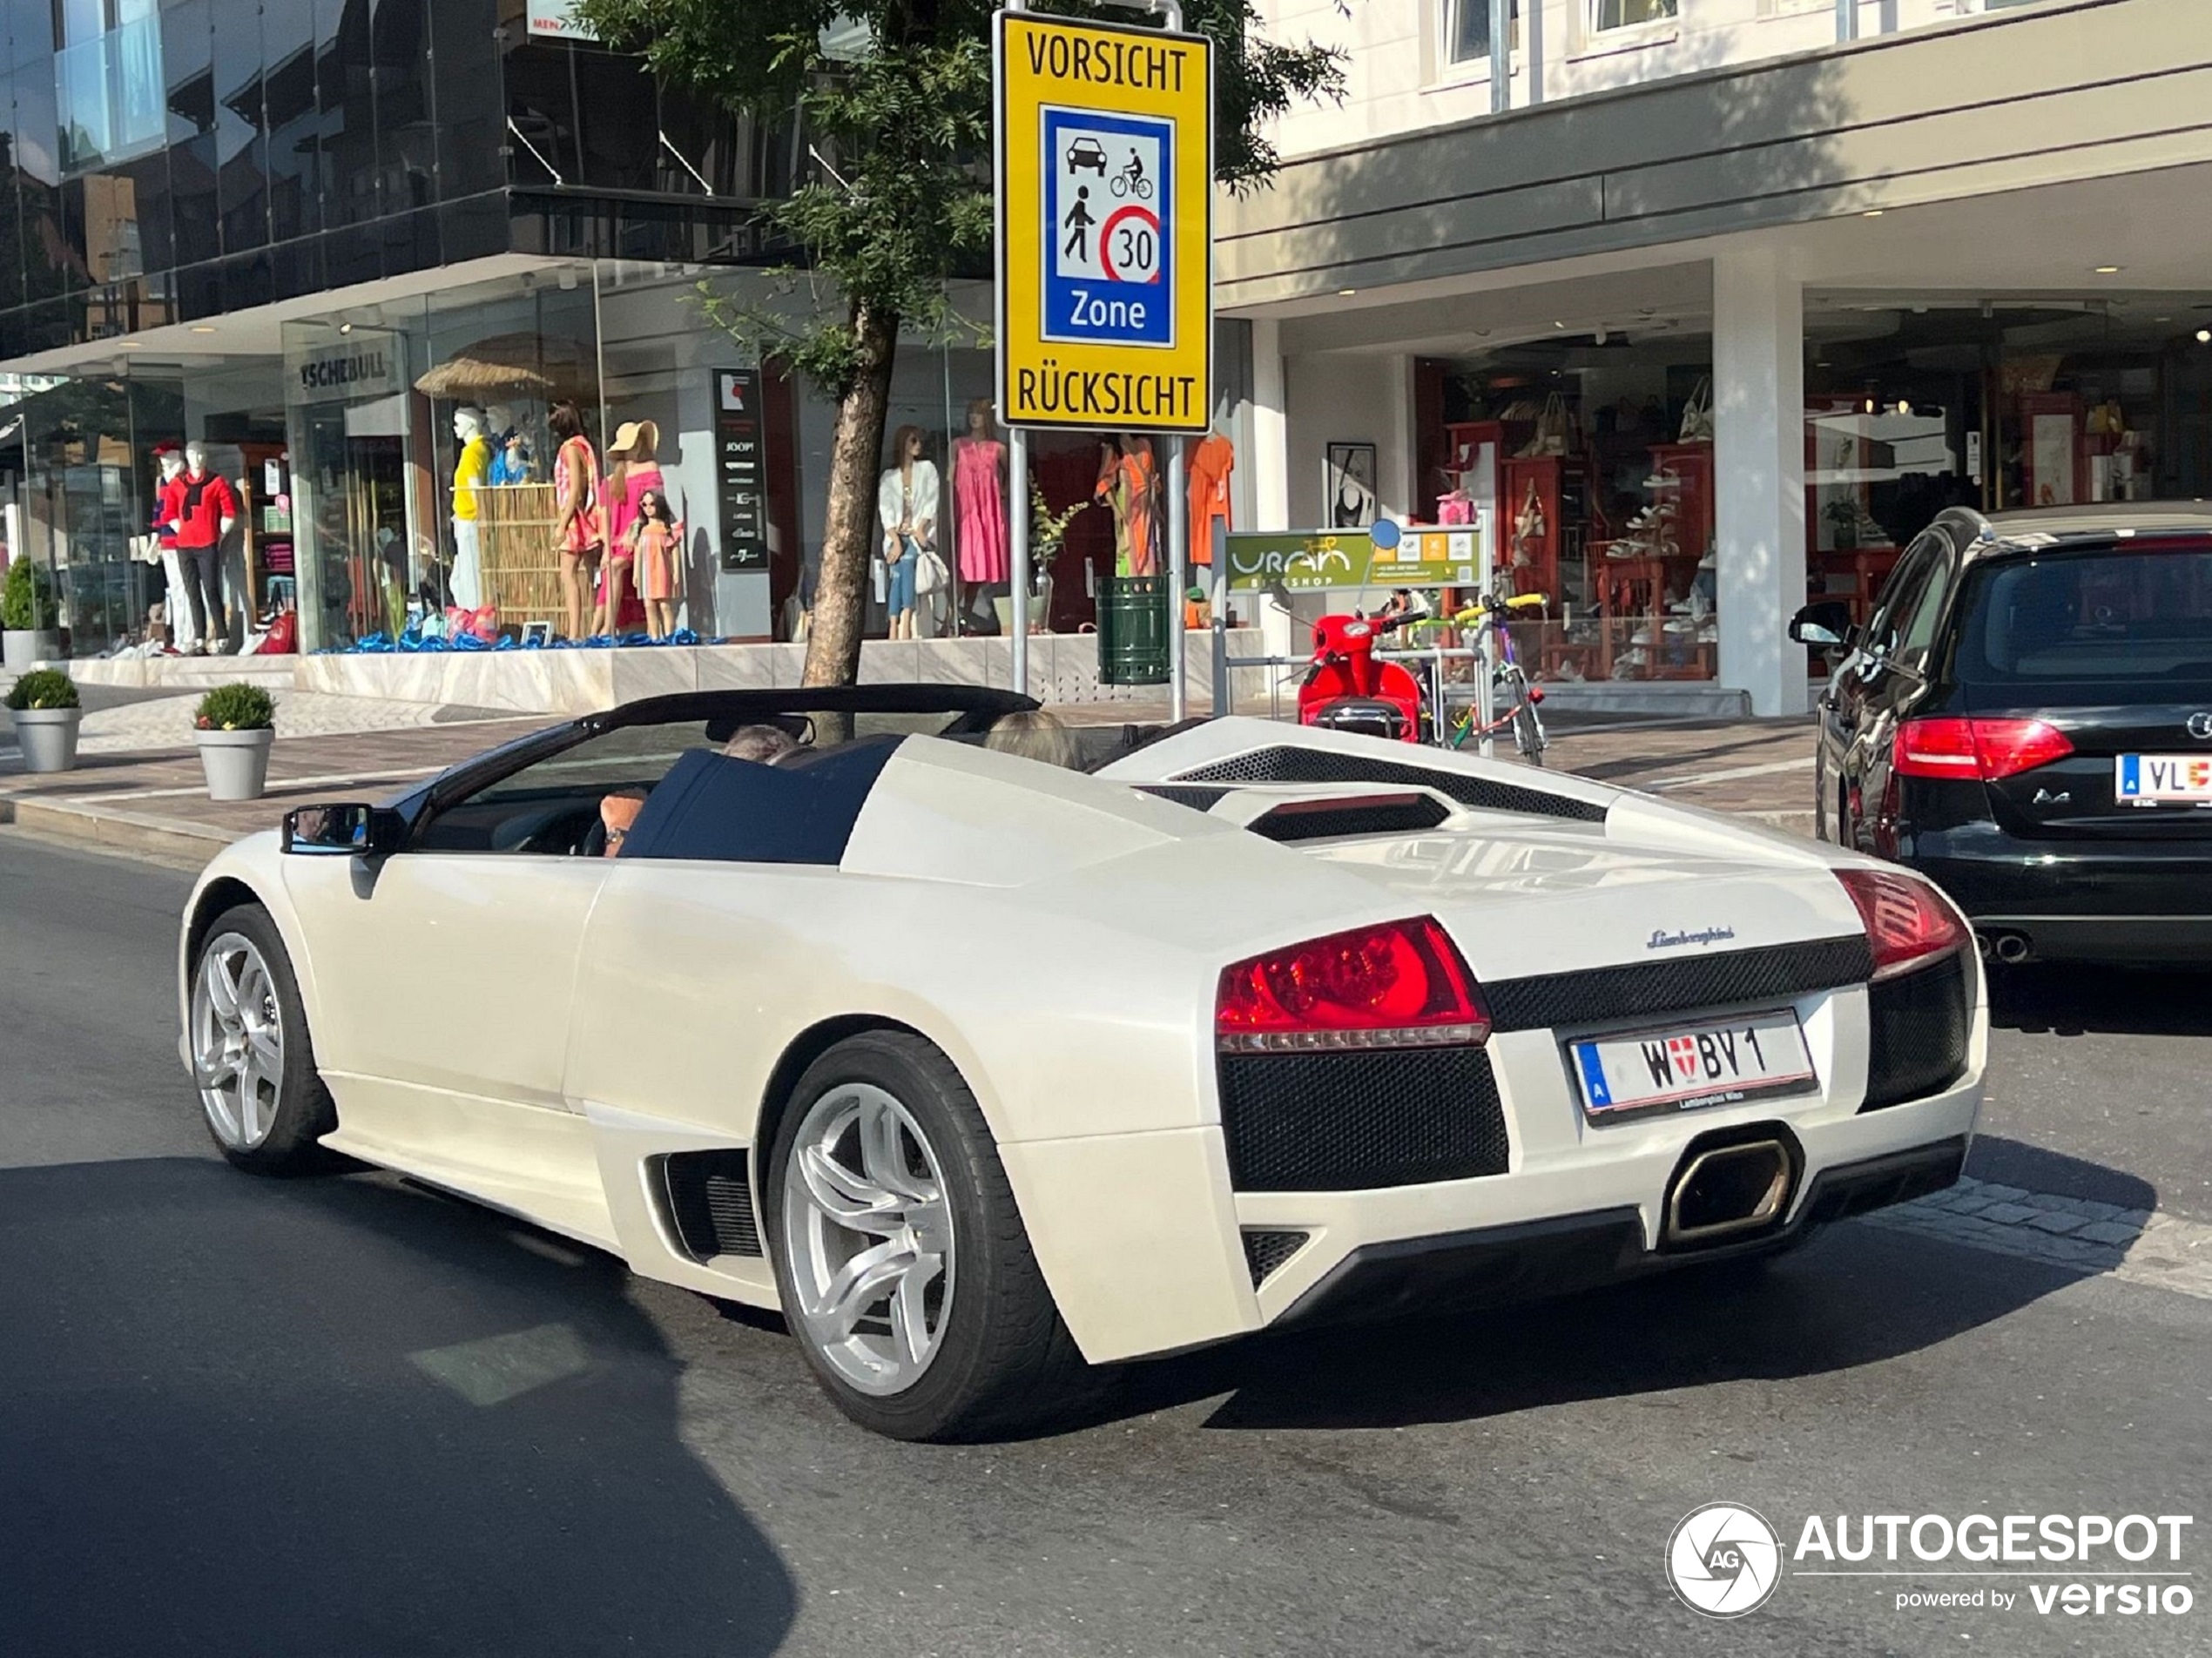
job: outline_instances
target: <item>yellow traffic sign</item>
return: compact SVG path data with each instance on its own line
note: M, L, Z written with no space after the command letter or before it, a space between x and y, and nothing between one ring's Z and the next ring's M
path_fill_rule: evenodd
M1211 42L1202 37L1004 10L996 17L997 340L1001 421L1023 428L1197 433L1208 426L1211 392Z

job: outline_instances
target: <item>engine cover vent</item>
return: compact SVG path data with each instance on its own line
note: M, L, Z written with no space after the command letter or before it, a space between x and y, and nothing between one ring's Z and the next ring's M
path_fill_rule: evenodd
M1271 809L1246 826L1253 832L1271 840L1286 843L1323 839L1416 832L1439 826L1452 814L1434 796L1420 791L1291 801Z

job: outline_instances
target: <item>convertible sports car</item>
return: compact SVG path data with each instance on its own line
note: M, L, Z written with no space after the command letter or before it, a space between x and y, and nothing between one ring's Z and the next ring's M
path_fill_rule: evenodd
M1981 972L1959 913L1924 880L1853 853L1561 775L1325 731L1229 718L1136 736L1088 776L986 746L985 733L1028 700L976 688L890 686L665 697L563 725L468 762L389 805L314 807L219 854L199 880L182 922L180 1048L221 1150L247 1170L287 1173L346 1152L621 1255L638 1273L783 1313L823 1385L852 1418L900 1438L974 1437L1051 1411L1083 1369L1308 1320L1541 1296L1649 1270L1783 1249L1816 1224L1942 1187L1958 1176L1978 1110L1987 1030ZM799 741L769 765L726 755L766 725Z

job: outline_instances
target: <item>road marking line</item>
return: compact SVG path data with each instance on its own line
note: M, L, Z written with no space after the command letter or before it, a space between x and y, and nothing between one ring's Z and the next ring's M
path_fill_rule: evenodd
M409 1362L474 1405L489 1408L583 1371L590 1362L582 1340L568 1324L555 1324L408 1354Z
M1812 755L1788 760L1723 769L1717 771L1659 779L1635 786L1646 792L1665 792L1679 789L1778 774L1812 768L1816 762Z

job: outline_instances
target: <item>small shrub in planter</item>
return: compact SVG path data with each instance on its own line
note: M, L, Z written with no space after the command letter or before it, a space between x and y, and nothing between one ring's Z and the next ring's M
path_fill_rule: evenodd
M273 728L273 703L266 690L247 684L233 684L212 688L203 698L196 712L195 725L199 731L244 731Z
M16 733L26 770L34 772L64 772L74 768L81 709L78 689L66 673L53 670L38 670L21 676L9 690L3 702L12 715Z
M4 579L0 579L0 657L11 671L24 672L43 655L52 655L58 648L52 631L58 621L50 573L28 556L18 556L8 566Z
M253 684L235 684L213 688L201 699L195 719L195 737L212 800L246 800L258 799L265 791L270 747L273 741L273 702L266 691Z
M5 706L11 711L79 710L82 704L75 684L64 671L49 669L34 671L19 677L5 695Z

